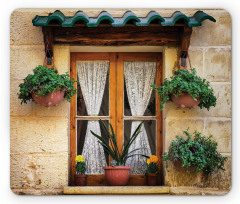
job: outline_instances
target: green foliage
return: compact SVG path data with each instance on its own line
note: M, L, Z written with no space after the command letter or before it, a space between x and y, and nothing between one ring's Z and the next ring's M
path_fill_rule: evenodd
M34 74L29 74L24 80L24 82L19 85L20 89L20 93L18 93L21 104L31 100L34 101L31 94L33 92L37 92L37 94L42 96L46 96L56 90L60 89L65 91L65 95L64 96L65 100L69 101L70 102L71 101L71 97L76 93L76 89L74 87L74 83L76 82L72 77L71 81L69 78L69 74L68 73L60 75L58 74L56 70L48 68L40 65L33 69Z
M86 164L83 160L82 162L77 162L76 166L76 170L77 174L85 174L86 168Z
M210 86L209 82L196 75L196 70L193 68L191 72L185 69L178 69L178 70L175 75L171 76L171 81L166 78L165 78L162 85L158 87L157 88L155 84L151 85L153 88L157 90L159 96L161 101L160 110L162 110L164 105L167 101L171 100L170 95L172 94L176 97L177 97L185 93L187 93L192 96L192 97L195 101L199 96L201 99L201 101L198 106L202 109L203 107L208 109L207 110L212 106L216 107L216 97L214 96L214 92L212 88Z
M129 152L128 151L130 147L139 134L142 126L143 122L140 123L128 141L122 146L121 150L119 150L117 143L116 137L112 126L110 123L111 134L107 127L105 123L101 120L100 119L99 123L103 126L109 140L109 142L107 141L102 137L98 135L92 131L91 132L94 136L98 138L98 142L102 145L106 153L112 157L116 165L116 166L120 166L125 165L127 159L130 157L137 155L145 156L146 157L145 155L137 154L132 154L138 150L142 149L145 147L138 148L133 150Z
M157 163L150 162L147 167L146 174L151 173L158 173L159 171L159 169Z
M202 136L200 132L194 131L194 139L192 139L192 135L186 130L182 132L187 136L187 140L182 137L176 136L176 141L173 140L171 144L168 152L163 153L163 159L166 163L167 168L167 161L172 161L175 159L179 159L182 163L182 167L186 167L195 166L197 172L202 171L207 175L212 173L216 169L226 170L223 168L224 164L228 157L223 157L217 150L217 146L218 146L217 142L212 140L212 135L208 136L210 137Z

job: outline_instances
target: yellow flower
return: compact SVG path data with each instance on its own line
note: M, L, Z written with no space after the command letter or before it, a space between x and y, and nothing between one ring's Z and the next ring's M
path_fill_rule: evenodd
M77 155L75 159L76 162L83 162L84 161L84 157L81 155Z
M150 155L150 162L155 163L159 162L158 161L158 157L156 155L152 155L151 157Z
M147 164L151 164L149 163L151 162L149 158L147 161Z

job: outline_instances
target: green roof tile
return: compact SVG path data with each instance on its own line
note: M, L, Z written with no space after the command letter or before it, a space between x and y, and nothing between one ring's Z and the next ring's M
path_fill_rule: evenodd
M113 19L112 15L105 11L102 11L98 16L97 18L95 17L90 18L89 23L86 25L89 27L97 27L100 23L104 21L110 24L112 24L114 21L114 17Z
M163 17L162 17L157 13L154 11L152 11L148 13L147 17L139 17L140 21L141 22L137 22L136 25L139 26L148 26L152 21L156 21L160 24L165 21Z
M63 23L62 22L62 27L73 27L73 26L76 21L80 21L84 23L85 24L87 24L89 21L89 17L85 13L81 11L77 11L73 17L67 17Z
M191 27L193 27L200 26L202 22L203 21L207 19L212 20L210 21L216 22L216 20L211 16L202 11L197 11L190 20L191 21L187 24Z
M56 11L48 16L37 16L32 20L33 26L47 26L51 24L51 21L57 21L61 27L73 27L76 22L82 23L87 25L87 27L98 27L99 24L104 24L108 23L114 27L122 27L129 23L135 24L137 26L149 26L152 22L161 24L163 26L174 26L176 23L183 22L191 27L201 26L202 21L207 19L216 22L216 20L211 16L202 11L197 11L192 17L188 17L180 11L175 11L171 17L164 17L160 16L157 12L153 11L149 12L146 17L139 17L131 11L126 11L122 17L114 17L106 11L102 11L97 17L90 17L82 11L77 11L74 16L65 16L60 10L56 10Z

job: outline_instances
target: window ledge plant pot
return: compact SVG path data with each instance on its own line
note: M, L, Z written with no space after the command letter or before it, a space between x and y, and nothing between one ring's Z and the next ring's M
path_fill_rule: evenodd
M87 179L87 175L83 174L85 175L77 174L75 176L75 185L78 186L86 186Z
M172 101L180 108L195 108L201 101L201 99L200 98L196 99L198 100L196 101L192 98L190 94L186 93L184 93L184 94L177 97L175 97L172 93L170 96Z
M191 166L187 167L187 166L182 167L182 163L181 160L175 158L174 160L173 158L173 163L175 167L176 170L181 171L195 172L196 170L196 166Z
M106 166L108 167L103 167L104 171L105 169L105 175L108 185L113 186L123 186L127 185L130 175L130 173L131 167L127 166L114 166L116 167Z
M61 90L57 90L53 92L48 94L47 96L36 96L37 94L37 92L33 92L32 95L33 99L37 102L39 106L47 106L45 107L54 106L58 106L58 103L62 101L64 98L65 91Z
M147 174L146 175L146 185L149 186L156 186L157 184L158 178L158 174L156 173L149 173Z

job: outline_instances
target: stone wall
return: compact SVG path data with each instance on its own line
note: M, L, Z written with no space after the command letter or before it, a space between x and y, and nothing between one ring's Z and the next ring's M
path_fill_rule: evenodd
M32 69L36 66L43 63L44 55L44 48L41 27L34 27L31 20L37 15L45 15L57 9L20 9L14 11L11 16L10 25L10 57L11 61L10 74L11 83L10 92L10 134L11 150L10 185L14 192L18 194L49 194L60 194L62 187L68 185L69 146L69 103L64 101L60 103L58 107L51 107L47 108L31 103L21 105L19 99L17 98L18 86L29 73L32 73ZM207 187L225 189L229 189L231 184L231 20L229 14L223 10L207 10L206 12L216 18L217 22L204 21L202 27L193 28L193 33L191 38L190 55L192 66L196 68L200 76L207 78L210 82L215 91L217 98L217 106L209 111L198 108L191 110L185 109L181 110L176 108L172 103L168 103L165 107L164 112L164 147L166 151L171 141L177 134L181 134L182 130L190 127L191 132L196 129L206 134L214 134L214 138L219 142L219 151L230 158L226 164L226 171L217 173L209 179L205 179L201 174L196 175L180 174L173 169L170 164L169 172L165 171L165 184L171 186L186 186ZM70 50L69 46L61 46L59 45L54 47L55 64L60 74L64 73L69 70L70 56ZM177 48L166 47L164 50L164 73L165 77L169 77L176 66L177 62ZM145 16L152 9L131 9L139 16ZM157 9L155 10L163 16L170 16L175 10L168 9L164 10ZM121 9L114 10L110 9L108 10L114 17L122 16L125 10ZM101 9L87 10L84 10L89 16L97 16ZM60 9L66 15L73 15L78 9ZM197 10L181 10L188 15L192 15Z

